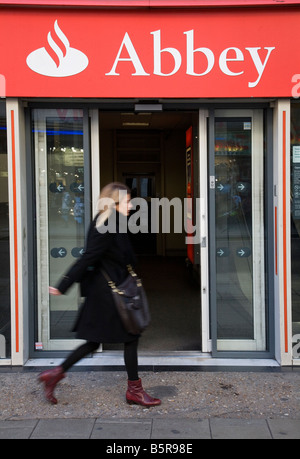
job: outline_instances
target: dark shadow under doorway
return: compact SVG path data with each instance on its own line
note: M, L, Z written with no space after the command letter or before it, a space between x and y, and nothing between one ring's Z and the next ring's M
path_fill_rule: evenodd
M201 314L200 291L198 283L193 279L189 270L186 265L185 257L176 257L142 256L139 259L138 273L141 277L148 297L151 314L151 325L143 334L140 340L139 350L148 352L155 351L201 351ZM107 350L121 349L121 345L109 345L105 344L102 349Z

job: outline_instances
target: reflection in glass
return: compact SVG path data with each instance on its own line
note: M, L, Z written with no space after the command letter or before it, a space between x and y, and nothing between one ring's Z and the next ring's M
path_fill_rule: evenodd
M49 255L50 285L56 284L59 274L63 275L61 259L66 259L71 264L79 255L84 246L84 176L83 131L82 118L51 118L46 119L47 144L48 184L49 189L48 200L49 236ZM59 302L58 298L50 297L50 339L65 338L69 336L71 326L76 314L74 310L76 303L67 309Z
M34 130L36 157L37 195L37 256L38 268L37 277L39 326L37 340L42 343L42 349L51 349L51 340L75 338L71 331L77 312L80 301L79 289L77 284L72 287L66 296L48 296L48 285L55 286L60 278L82 253L84 246L85 231L84 208L84 161L83 138L83 114L81 110L68 110L34 110Z
M253 319L252 260L252 200L251 193L252 172L251 157L251 119L220 119L216 118L215 127L215 163L216 191L215 195L216 209L216 257L217 317L218 321L217 332L218 339L254 339Z
M0 104L0 257L1 261L0 266L0 358L9 358L11 355L11 333L10 310L10 269L9 246L9 219L8 196L8 177L7 154L6 110L5 102L1 101Z

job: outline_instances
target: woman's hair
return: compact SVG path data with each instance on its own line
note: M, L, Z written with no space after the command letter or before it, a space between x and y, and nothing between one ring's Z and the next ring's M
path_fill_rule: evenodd
M130 189L125 185L121 183L117 182L113 182L108 184L101 190L98 202L97 208L97 212L98 216L96 222L96 228L99 230L108 219L112 213L116 209L116 205L120 203L120 198L125 197L126 195L131 193Z

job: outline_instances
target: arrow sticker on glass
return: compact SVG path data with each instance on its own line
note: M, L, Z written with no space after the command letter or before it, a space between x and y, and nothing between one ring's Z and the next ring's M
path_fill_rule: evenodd
M72 192L79 193L77 192L83 193L84 191L84 185L83 183L79 183L73 182L72 184L71 182L70 188L71 192Z
M247 247L241 247L236 250L236 255L241 258L246 258L250 256L251 254L251 249Z
M249 188L249 184L245 182L238 182L236 186L237 191L242 194L244 194L248 193Z
M62 193L65 189L64 185L63 185L60 183L56 184L58 183L52 182L54 183L50 183L49 188L50 191L54 193Z
M67 250L63 247L59 247L61 248L52 248L50 253L53 258L64 258L67 254Z
M216 251L216 255L221 258L228 257L229 255L229 249L226 247L218 247Z
M78 258L83 255L84 251L84 247L74 247L71 252L72 256L76 258Z

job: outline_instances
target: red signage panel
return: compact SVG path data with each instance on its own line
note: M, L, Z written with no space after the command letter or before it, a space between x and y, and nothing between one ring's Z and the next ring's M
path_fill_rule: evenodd
M293 76L300 73L300 61L294 51L300 48L300 34L299 29L300 9L275 9L269 10L151 10L147 11L135 10L118 11L99 10L27 9L2 9L0 13L0 28L1 46L0 73L5 79L7 96L42 97L88 97L115 98L119 97L152 98L273 97L292 97Z

